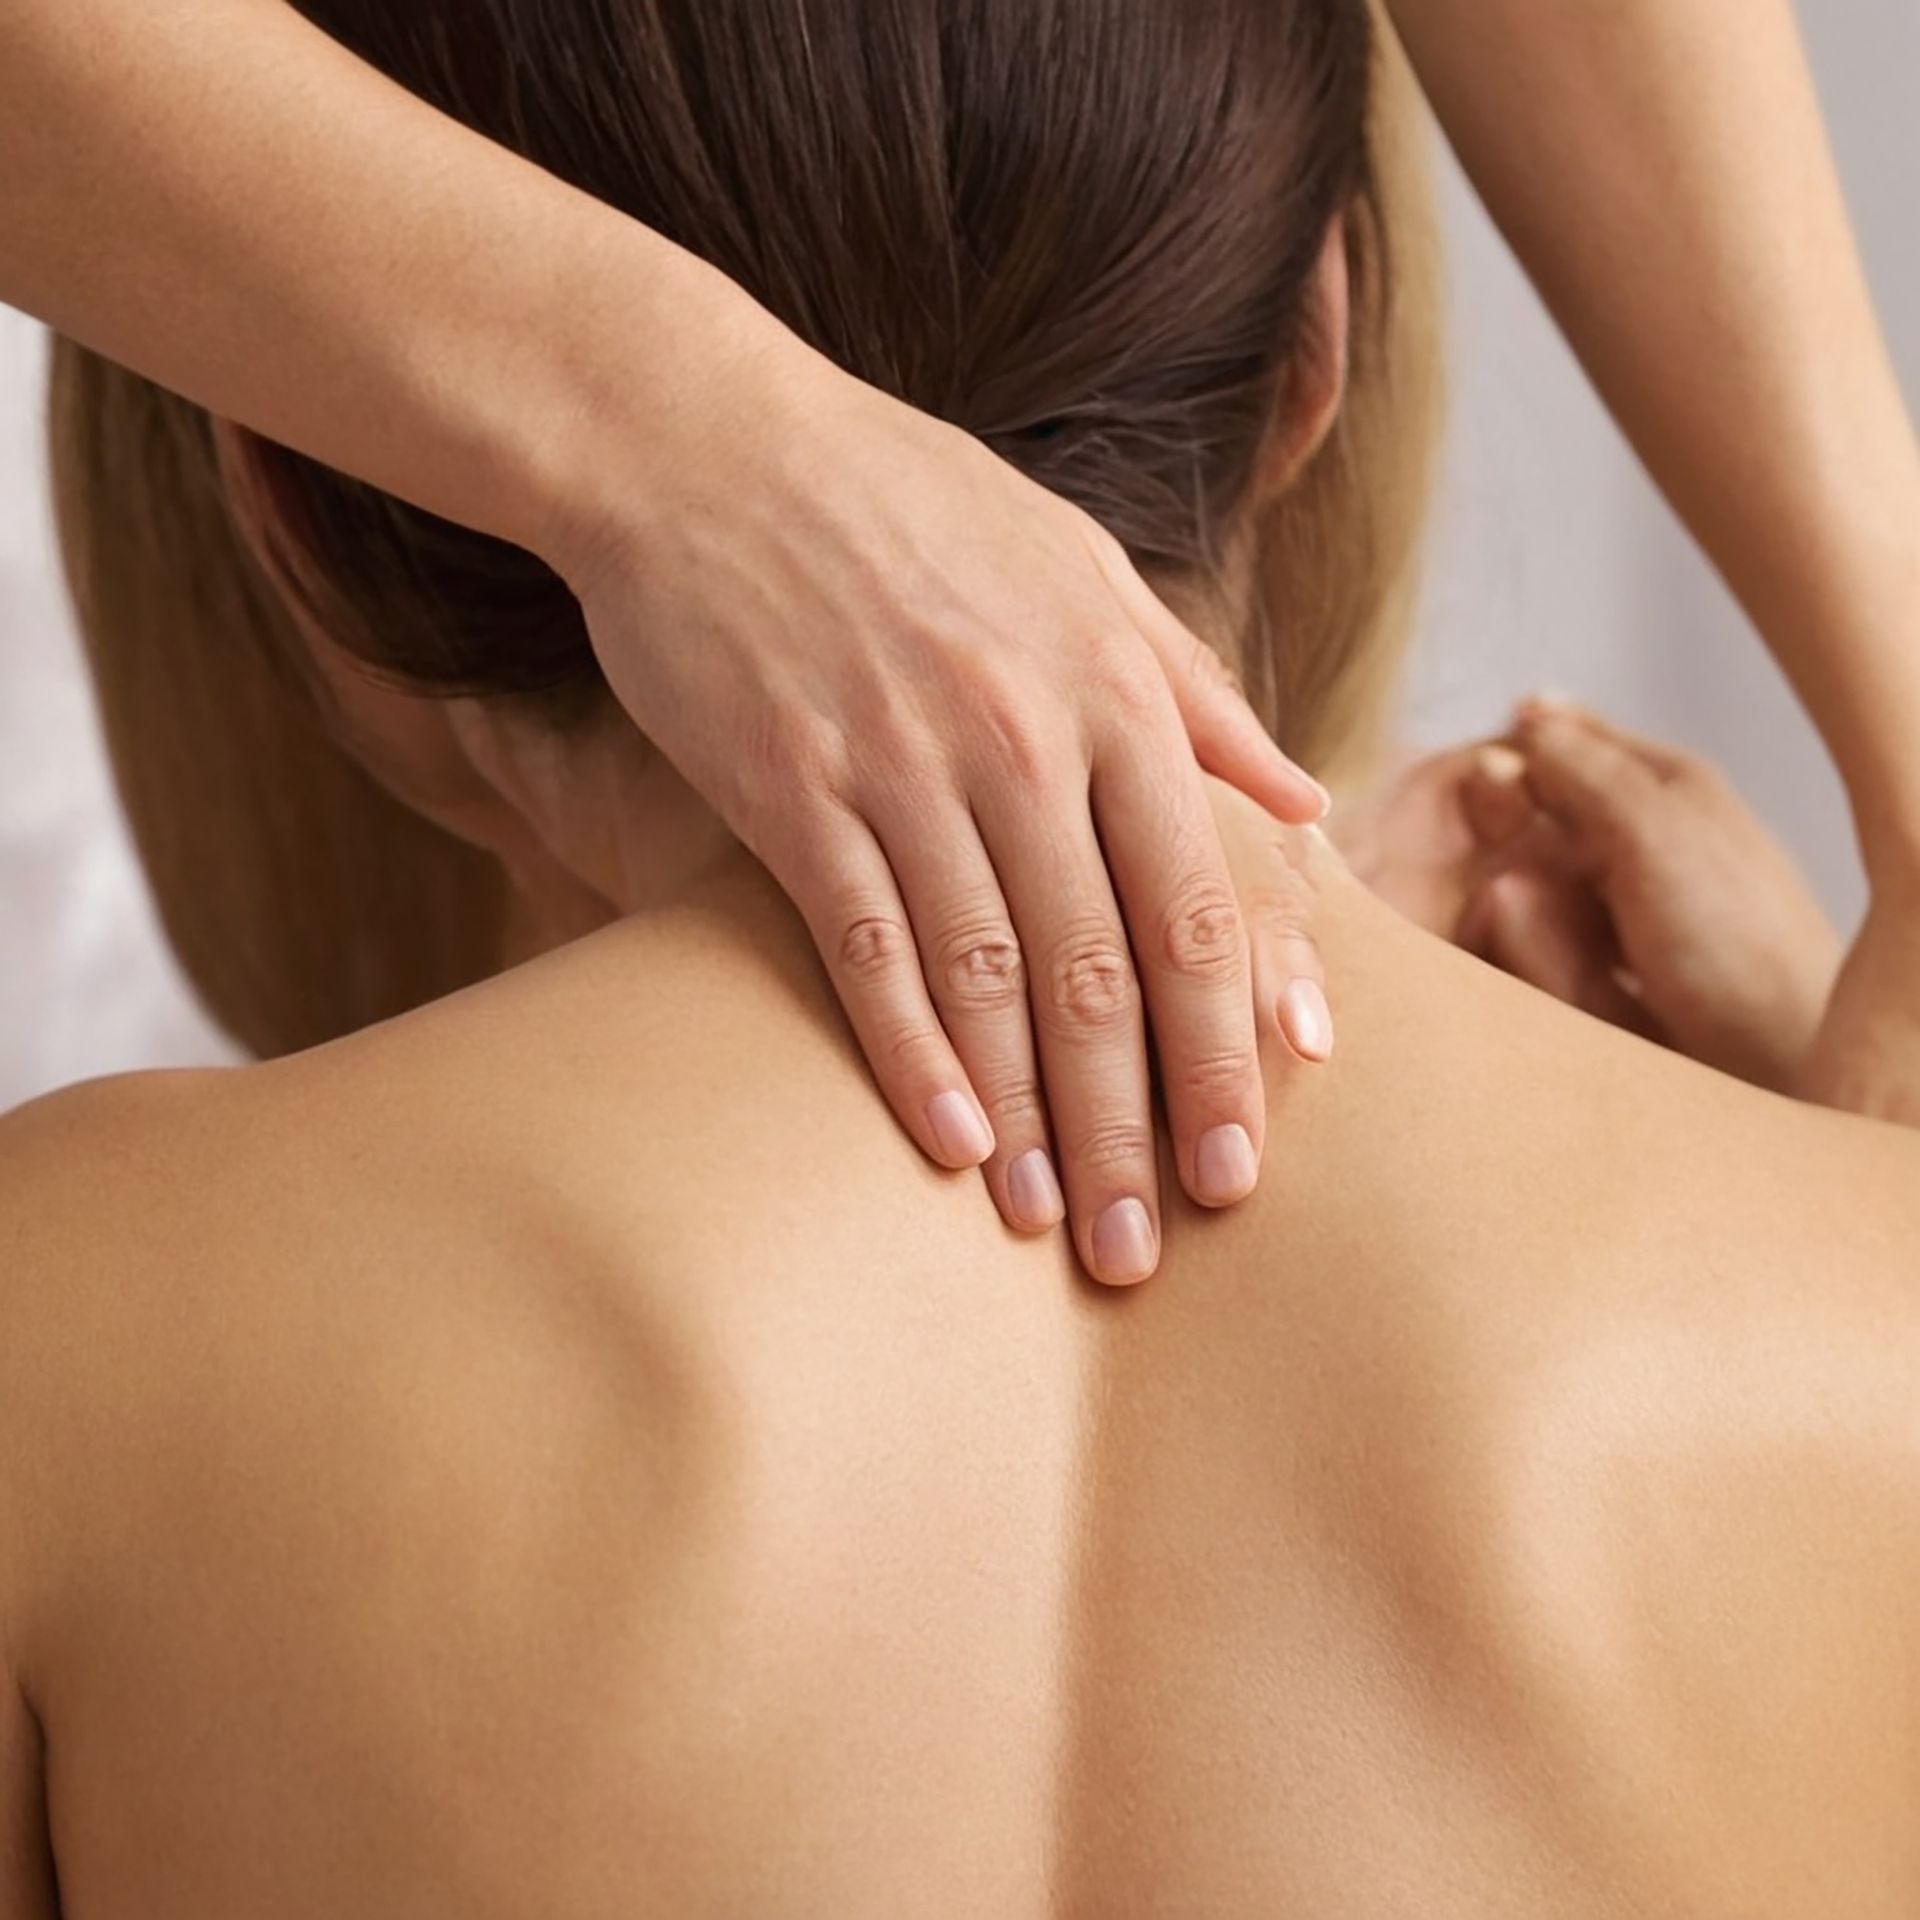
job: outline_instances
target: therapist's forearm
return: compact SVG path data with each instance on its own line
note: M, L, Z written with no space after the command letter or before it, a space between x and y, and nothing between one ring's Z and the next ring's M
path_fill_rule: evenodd
M1893 869L1920 861L1920 454L1865 283L1791 8L1782 0L1391 0L1402 33L1462 161L1649 469L1748 610L1822 729L1847 779L1870 862Z
M187 397L442 514L552 555L559 523L614 477L585 471L617 434L631 455L618 480L642 480L649 444L668 445L719 390L730 357L762 352L777 333L761 311L705 264L422 104L273 0L6 0L0 26L0 297Z

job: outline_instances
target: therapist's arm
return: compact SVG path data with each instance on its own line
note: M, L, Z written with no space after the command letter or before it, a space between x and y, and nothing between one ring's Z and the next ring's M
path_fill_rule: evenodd
M1920 862L1920 452L1868 293L1792 11L1786 0L1391 0L1422 79L1470 176L1651 472L1747 609L1823 731L1849 785L1869 862L1885 873Z
M596 449L580 418L597 396L634 428L670 436L678 409L702 406L736 360L765 346L774 329L719 273L413 99L275 0L6 0L0 33L0 298L187 398L441 514L541 552L552 543L553 519L587 484L571 467ZM636 376L616 395L593 390L612 377L603 343L617 325ZM677 369L669 344L698 330L704 352Z
M1864 278L1791 7L1783 0L1390 0L1414 60L1465 167L1658 483L1744 605L1822 731L1849 789L1874 896L1807 1070L1804 1093L1837 1104L1912 1120L1920 1051L1920 452Z

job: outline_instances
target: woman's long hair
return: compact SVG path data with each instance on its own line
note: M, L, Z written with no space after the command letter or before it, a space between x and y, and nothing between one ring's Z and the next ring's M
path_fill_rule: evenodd
M1349 392L1329 440L1297 484L1260 514L1260 609L1231 661L1282 744L1336 781L1368 755L1404 650L1438 419L1439 329L1421 114L1396 46L1363 0L488 0L299 0L317 23L433 103L706 257L847 370L956 424L1105 523L1152 579L1203 585L1249 498L1264 441L1310 348L1312 274L1330 220L1344 213L1352 303ZM500 960L506 886L495 864L399 807L336 748L294 638L286 592L374 672L429 693L546 699L554 713L604 692L577 603L541 562L249 435L242 445L274 542L264 570L237 525L211 421L198 409L64 341L56 349L50 425L62 543L120 789L169 937L220 1023L263 1056L298 1048L401 1011L490 971Z

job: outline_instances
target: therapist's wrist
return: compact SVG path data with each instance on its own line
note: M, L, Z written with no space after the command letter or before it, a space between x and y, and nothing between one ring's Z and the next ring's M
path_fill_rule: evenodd
M1920 922L1920 813L1897 812L1870 825L1861 821L1860 840L1870 888L1876 903L1905 908Z
M1920 776L1920 715L1907 735L1915 742L1912 769L1901 763L1877 781L1855 777L1850 792L1856 837L1867 876L1876 894L1895 894L1920 904Z
M578 589L619 556L624 563L670 534L675 520L726 498L757 443L780 430L779 415L803 387L836 371L716 268L643 232L631 257L608 264L575 299L554 344L552 372L537 388L545 415L529 423L520 458L526 545Z

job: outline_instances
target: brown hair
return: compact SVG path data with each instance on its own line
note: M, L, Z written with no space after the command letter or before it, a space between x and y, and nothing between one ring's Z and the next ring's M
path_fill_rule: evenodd
M431 102L709 259L853 374L956 424L1102 521L1153 578L1203 583L1249 494L1259 453L1307 346L1312 274L1330 220L1344 212L1353 306L1350 395L1328 445L1260 526L1262 614L1233 662L1283 743L1323 770L1353 754L1397 660L1432 440L1434 346L1424 205L1402 75L1382 60L1367 0L487 0L462 8L372 0L297 0L315 22ZM174 943L218 1015L257 1051L277 1051L364 1023L488 969L499 943L498 875L398 808L328 749L312 695L292 669L287 615L236 535L206 417L63 343L55 369L54 438L63 538L124 795ZM278 447L251 440L248 474L271 507L274 571L367 666L426 691L585 700L602 687L577 603L536 557L443 521ZM368 956L355 970L328 953L327 926Z

